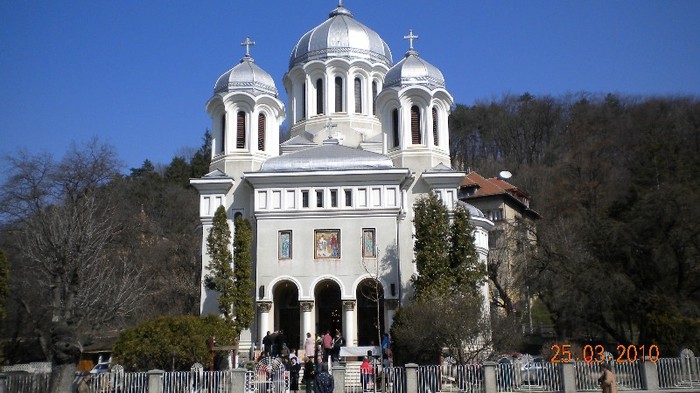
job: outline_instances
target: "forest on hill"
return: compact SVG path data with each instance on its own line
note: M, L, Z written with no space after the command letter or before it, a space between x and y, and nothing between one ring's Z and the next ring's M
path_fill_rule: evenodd
M578 95L556 98L525 95L454 107L450 120L452 166L457 170L474 170L489 177L506 168L515 175L510 181L532 195L532 207L542 215L535 229L536 245L519 269L516 285L526 288L545 306L560 340L583 338L638 344L656 344L669 355L686 346L700 352L700 100L695 97L634 97ZM177 156L167 165L155 165L148 161L124 174L116 152L96 140L74 146L59 161L45 155L20 152L8 159L10 172L0 191L0 243L10 271L5 293L3 331L5 361L14 362L71 355L56 352L56 342L92 344L111 333L158 315L197 315L199 305L201 232L197 192L189 184L189 179L208 173L210 140L206 133L202 146L189 157ZM27 352L23 343L35 338L41 353Z

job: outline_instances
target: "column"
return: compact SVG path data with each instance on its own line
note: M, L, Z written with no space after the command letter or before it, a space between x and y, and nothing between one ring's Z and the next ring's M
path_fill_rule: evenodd
M315 339L316 334L315 330L312 325L312 314L314 303L313 301L300 301L300 306L302 317L302 327L300 337L301 342L299 344L299 348L303 348L305 337L306 339L306 333L311 333Z
M272 302L268 301L261 301L257 304L259 312L259 336L258 334L259 343L261 350L263 347L262 340L266 335L269 328L269 313L271 309Z
M355 300L343 300L343 309L344 313L343 320L343 334L345 338L346 342L345 346L355 346L357 341L356 337L355 326L355 315L354 311L356 302Z

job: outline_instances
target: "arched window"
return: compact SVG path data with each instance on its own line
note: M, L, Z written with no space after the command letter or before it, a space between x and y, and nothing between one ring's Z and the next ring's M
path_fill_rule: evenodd
M394 147L399 146L399 113L398 109L394 109L392 112L392 137L393 145Z
M343 81L341 77L336 77L335 80L335 112L342 112L343 110Z
M438 132L438 114L437 110L434 106L432 109L432 120L433 142L434 146L438 146L439 145Z
M422 144L421 137L421 133L420 126L421 122L420 115L420 109L416 106L411 106L411 128L412 144Z
M302 90L301 107L301 119L305 119L306 117L306 81L305 83L304 81Z
M226 124L226 113L223 113L221 117L221 135L220 142L218 148L218 152L222 154L225 150L225 144Z
M245 112L239 111L237 114L237 129L236 148L241 149L245 148L245 136L246 132L245 117Z
M375 115L376 115L376 108L377 88L377 83L378 82L374 81L372 83L372 114Z
M323 114L324 112L324 105L323 100L324 102L323 85L323 81L320 77L316 82L316 98L317 114Z
M360 78L355 78L354 81L354 89L355 109L355 113L362 113L362 102L361 87L361 83Z
M266 121L266 118L264 114L260 113L258 117L258 150L260 151L264 151L265 149Z

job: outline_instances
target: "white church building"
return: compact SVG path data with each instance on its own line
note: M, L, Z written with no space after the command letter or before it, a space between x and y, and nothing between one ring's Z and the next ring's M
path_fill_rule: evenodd
M232 230L235 217L241 215L253 223L253 268L255 284L255 320L252 328L241 335L241 348L259 344L267 331L283 329L291 347L299 348L307 332L314 335L326 330L341 329L349 346L369 345L377 341L377 326L388 333L396 309L411 298L410 277L416 273L413 248L413 206L417 199L434 191L450 209L458 202L457 190L466 173L450 168L448 117L453 101L440 70L420 57L413 47L415 36L409 31L406 54L395 64L389 47L376 32L359 22L342 3L325 20L302 36L292 50L288 70L282 80L288 97L287 106L280 100L274 79L250 57L251 40L245 39L246 53L239 63L219 77L206 108L212 119L212 148L211 173L190 182L200 193L200 215L203 228L202 277L208 273L207 237L217 207L226 207ZM468 205L476 230L474 236L480 258L486 263L489 230L494 225L477 209ZM218 313L217 294L201 286L201 314ZM280 127L285 118L290 126L290 139L280 144ZM376 279L380 282L380 297L368 296Z

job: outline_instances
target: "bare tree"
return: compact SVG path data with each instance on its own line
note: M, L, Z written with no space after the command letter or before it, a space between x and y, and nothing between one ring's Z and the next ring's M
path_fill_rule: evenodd
M21 303L48 358L52 363L51 392L69 392L84 341L98 329L117 322L135 309L143 288L140 264L128 259L129 254L112 242L121 230L109 202L109 193L102 192L105 184L117 174L119 163L110 147L93 140L82 147L73 146L61 161L55 162L47 155L33 156L22 152L16 157L8 159L10 172L9 178L2 187L0 202L4 216L11 218L23 262L20 268L31 273L22 275L25 285L15 286L20 291L9 296Z

